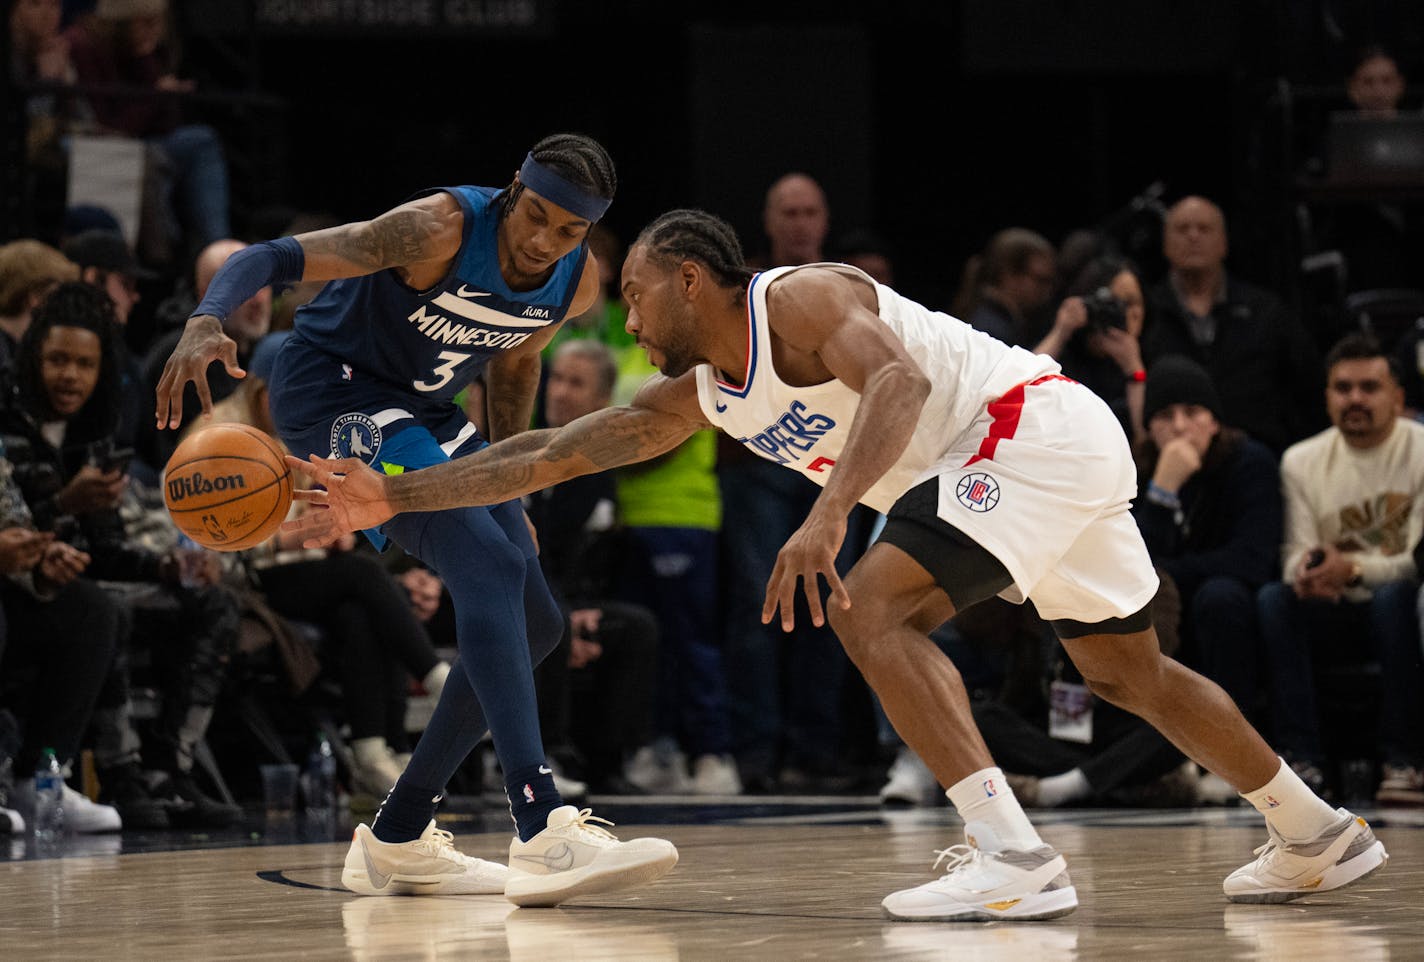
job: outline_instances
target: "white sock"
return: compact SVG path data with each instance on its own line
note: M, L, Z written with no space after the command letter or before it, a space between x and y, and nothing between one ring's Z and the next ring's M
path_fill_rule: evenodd
M450 664L440 660L421 681L422 687L427 693L438 701L450 671Z
M945 793L965 823L977 822L988 826L1002 848L1030 850L1044 844L1024 812L1009 786L1001 769L993 767L974 773L949 788ZM990 844L984 844L980 847L990 848Z
M1278 834L1290 841L1304 841L1316 838L1326 829L1340 820L1340 815L1314 793L1282 758L1278 773L1262 787L1254 791L1242 793L1242 797L1263 814Z
M1038 783L1037 800L1041 807L1057 807L1086 797L1091 794L1091 786L1081 769L1075 768L1057 775L1040 778Z

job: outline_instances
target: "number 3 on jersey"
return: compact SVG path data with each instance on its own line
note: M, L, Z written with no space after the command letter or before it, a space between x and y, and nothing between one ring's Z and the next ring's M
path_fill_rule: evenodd
M413 387L420 391L427 392L438 390L451 381L454 376L456 368L463 362L473 355L472 354L449 351L441 351L438 356L443 363L436 366L432 372L435 377L433 381L413 381Z

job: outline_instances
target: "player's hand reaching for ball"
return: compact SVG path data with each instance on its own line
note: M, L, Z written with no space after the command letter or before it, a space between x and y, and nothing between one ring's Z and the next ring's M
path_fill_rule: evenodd
M386 478L357 458L328 459L313 455L307 462L290 456L286 459L293 470L306 472L323 489L296 490L293 497L316 507L295 520L284 522L280 529L284 532L301 536L303 546L309 548L328 547L334 544L346 533L377 527L396 513L387 498Z
M156 389L156 421L158 429L177 428L181 423L184 392L189 381L195 385L204 418L210 417L213 405L211 390L207 380L207 370L212 361L221 361L229 375L235 378L245 377L245 372L238 363L236 342L225 333L218 318L208 315L195 315L188 320L181 338L166 363Z

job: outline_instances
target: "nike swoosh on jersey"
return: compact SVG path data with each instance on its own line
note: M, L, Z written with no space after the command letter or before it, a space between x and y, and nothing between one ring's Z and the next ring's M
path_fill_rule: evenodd
M727 411L727 405L720 401L715 401L714 403L716 411L719 413Z
M470 291L463 283L456 291L457 296L464 298L474 298L491 296L490 292Z

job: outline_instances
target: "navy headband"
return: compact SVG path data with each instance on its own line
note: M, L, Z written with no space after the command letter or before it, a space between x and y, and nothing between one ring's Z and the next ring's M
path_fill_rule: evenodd
M573 214L592 222L597 222L611 205L611 199L596 196L575 185L559 174L539 163L530 153L526 157L519 171L519 180L526 187Z

